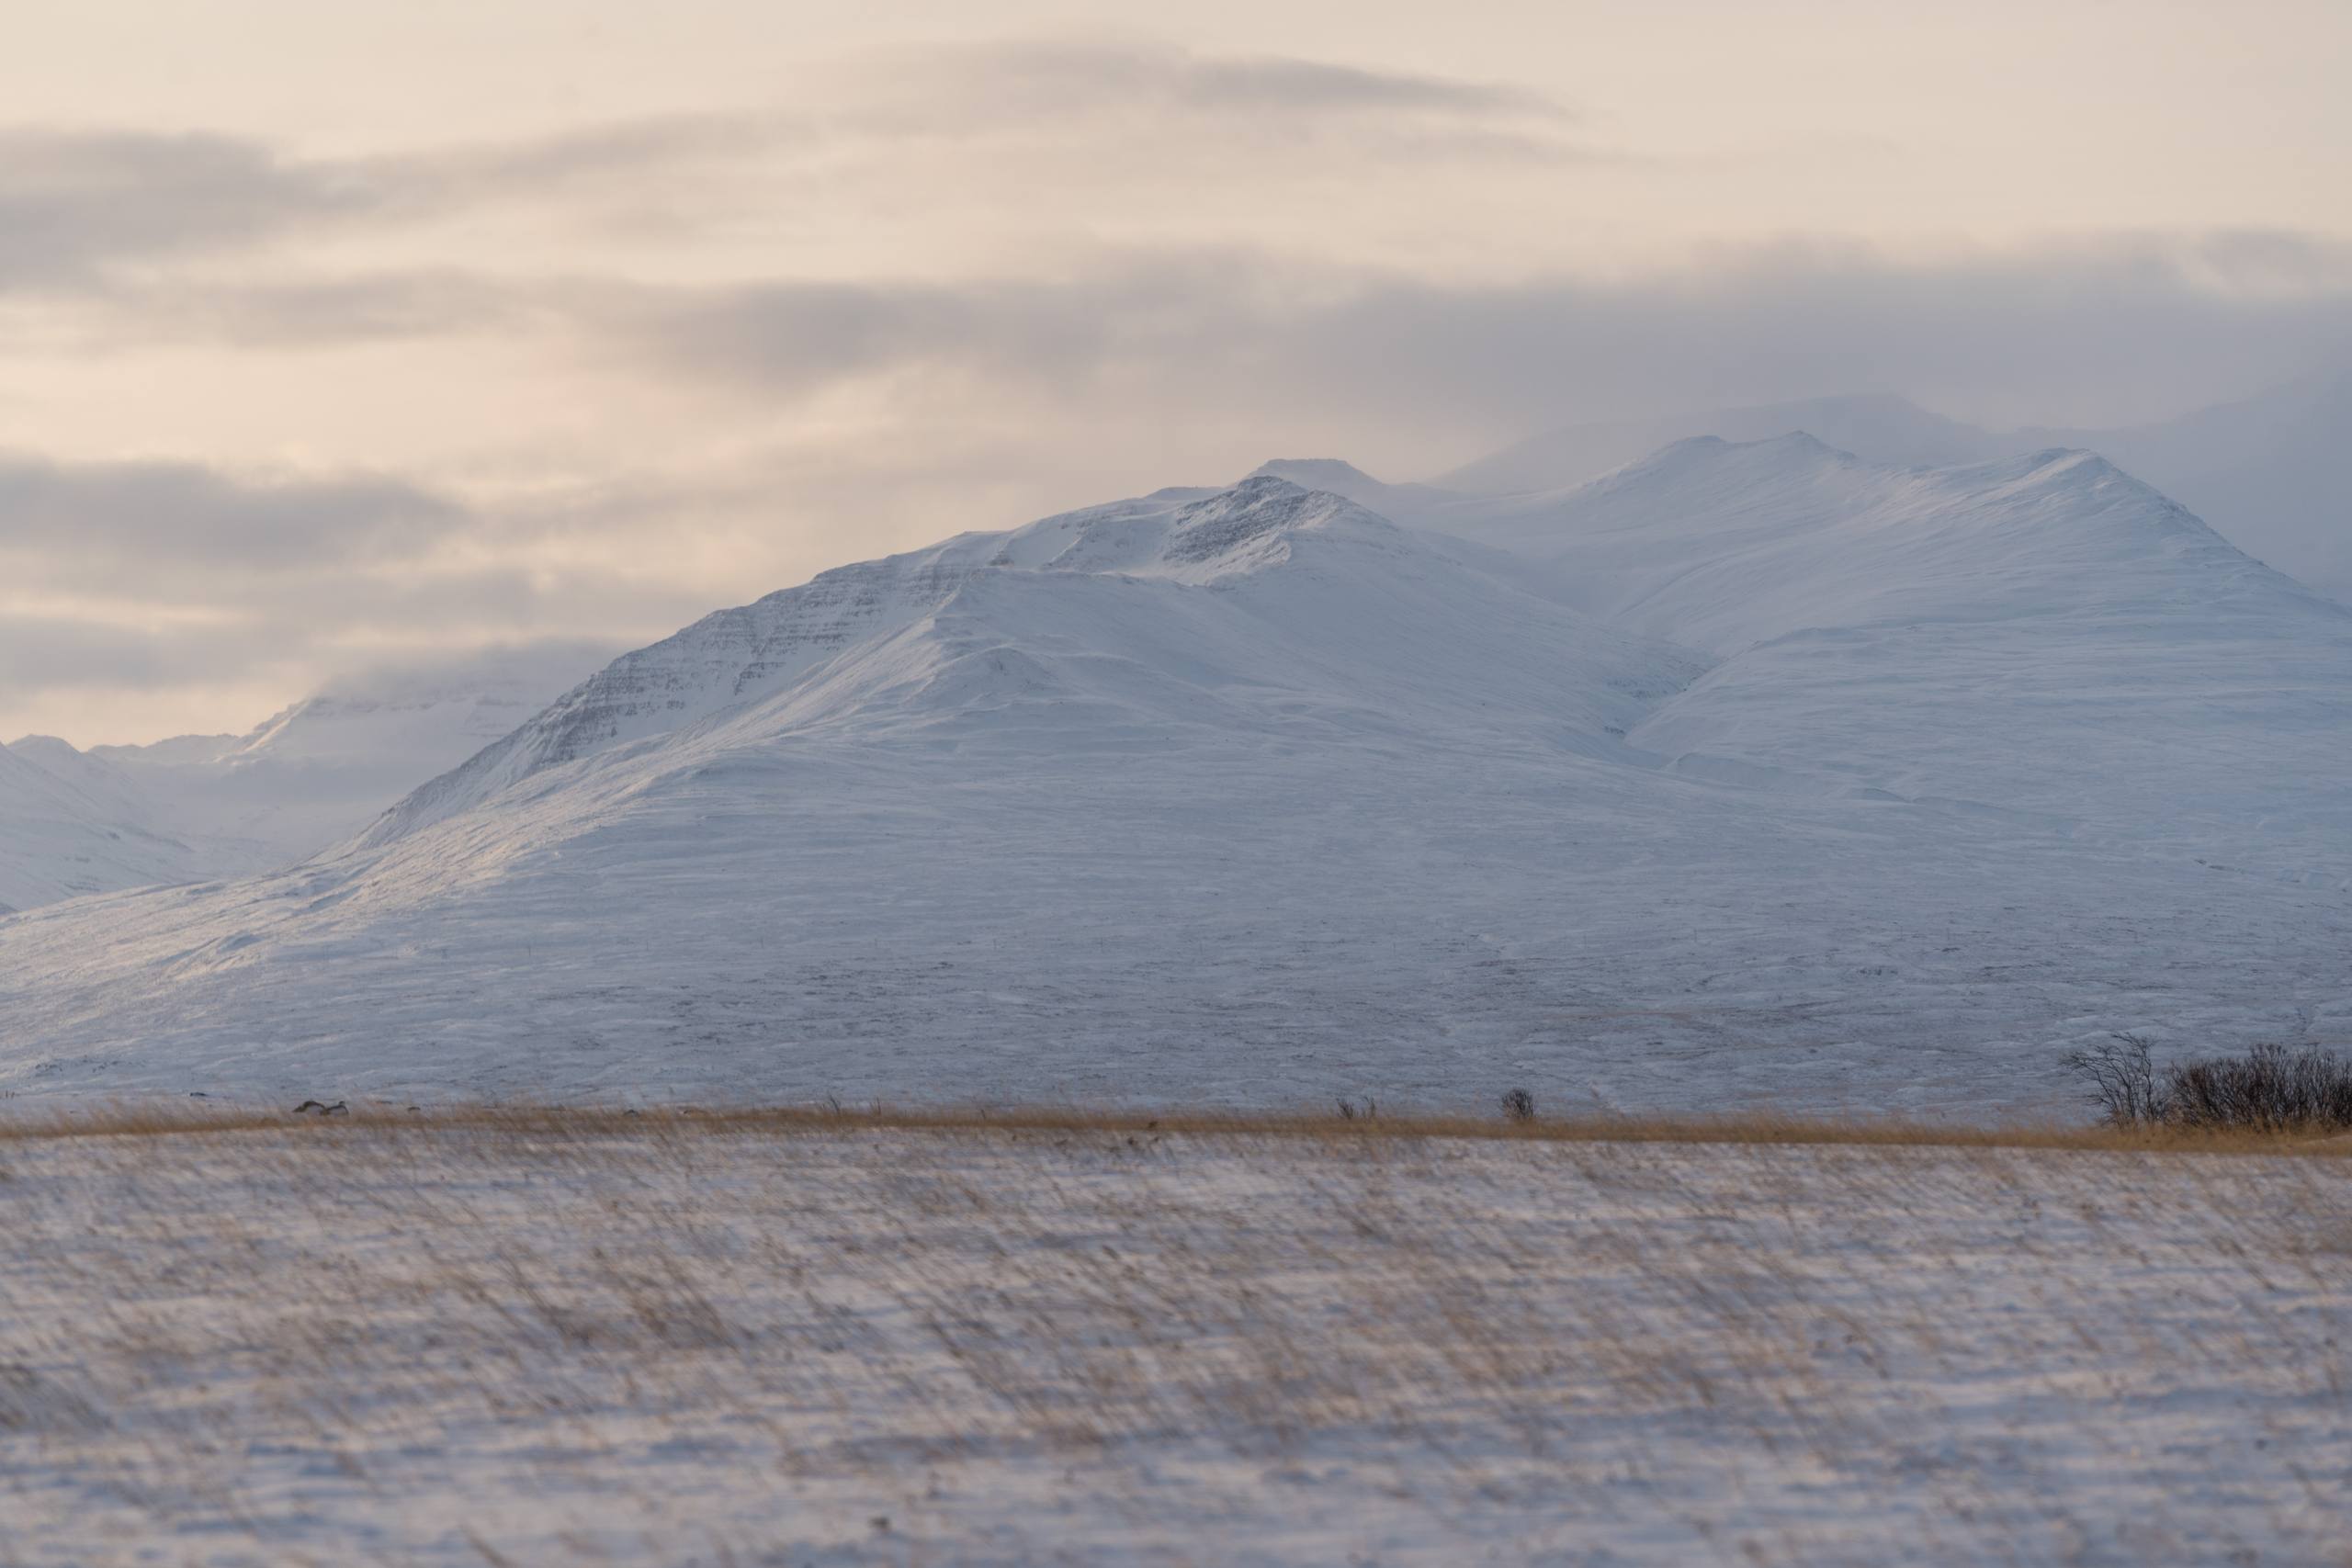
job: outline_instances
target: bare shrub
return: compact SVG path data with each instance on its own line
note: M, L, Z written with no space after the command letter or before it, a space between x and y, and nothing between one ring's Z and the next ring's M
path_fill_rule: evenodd
M2257 1043L2241 1057L2211 1057L2155 1068L2147 1039L2126 1032L2101 1045L2068 1055L2065 1064L2088 1079L2091 1098L2108 1122L2117 1127L2256 1132L2352 1128L2352 1064L2314 1044L2292 1050L2278 1043Z
M2159 1124L2166 1119L2164 1092L2158 1084L2148 1038L2122 1032L2096 1045L2066 1055L2064 1064L2089 1081L2089 1097L2109 1124L2127 1128Z
M1534 1102L1531 1092L1523 1088L1513 1088L1502 1096L1502 1107L1507 1117L1513 1122L1524 1122L1532 1121L1535 1115Z
M2275 1043L2255 1045L2245 1057L2211 1059L2176 1066L2165 1077L2165 1115L2175 1124L2202 1128L2254 1129L2265 1131L2352 1127L2352 1064L2316 1045L2292 1050Z

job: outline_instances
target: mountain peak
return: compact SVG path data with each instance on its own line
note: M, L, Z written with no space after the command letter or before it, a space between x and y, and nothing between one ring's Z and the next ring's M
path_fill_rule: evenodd
M1231 497L1245 498L1253 502L1260 498L1294 491L1313 492L1318 488L1288 476L1262 469L1247 477L1233 486L1194 504L1198 505Z
M1955 471L1978 477L1987 487L2011 490L2061 490L2083 491L2108 485L2126 486L2169 510L2180 510L2177 502L2119 468L2103 456L2087 448L2055 446Z
M1170 562L1193 564L1222 558L1236 566L1261 564L1264 550L1244 551L1243 547L1261 542L1271 545L1293 532L1344 522L1386 528L1392 525L1339 492L1309 488L1272 473L1260 473L1227 491L1185 505L1176 513L1164 554Z
M1379 481L1347 461L1334 458L1275 458L1261 464L1244 478L1244 482L1270 477L1283 479L1310 490L1322 490L1350 495L1351 487L1386 488Z
M1831 448L1903 466L1935 467L1984 460L2007 449L1989 434L1934 413L1894 393L1864 392L1799 400L1568 426L1535 435L1430 481L1449 489L1487 496L1563 490L1613 470L1682 438L1710 434L1729 445L1747 445L1802 430Z
M43 758L61 761L84 756L80 750L60 738L44 734L31 733L18 738L3 748L23 757L38 761Z
M1348 462L1335 458L1272 459L1258 467L1243 482L1271 478L1292 482L1305 489L1341 496L1392 521L1411 522L1460 498L1450 492L1419 484L1389 484L1377 479Z
M1865 465L1853 456L1800 429L1753 441L1733 442L1710 434L1679 439L1589 482L1587 487L1635 485L1702 474L1737 474L1750 479L1766 476L1787 477Z

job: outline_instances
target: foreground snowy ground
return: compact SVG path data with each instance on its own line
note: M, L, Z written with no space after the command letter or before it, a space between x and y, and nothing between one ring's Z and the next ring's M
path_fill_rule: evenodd
M2352 1546L2341 1486L2352 1468L2352 1164L2328 1157L1079 1132L723 1131L655 1114L602 1128L313 1125L260 1132L0 1141L0 1562L2340 1562Z

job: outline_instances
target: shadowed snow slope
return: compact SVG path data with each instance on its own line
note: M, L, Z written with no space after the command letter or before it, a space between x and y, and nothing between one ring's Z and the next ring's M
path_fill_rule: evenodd
M1316 1103L1337 1092L1459 1105L1524 1082L1546 1103L1724 1107L1757 1100L1920 1111L2047 1103L2061 1046L2119 1027L2176 1032L2202 1044L2344 1032L2352 617L2237 555L2165 499L2079 453L1939 473L1877 467L1795 438L1747 446L1690 442L1577 491L1441 509L1460 542L1265 473L1226 491L1170 491L828 573L625 657L317 863L266 878L81 902L0 922L0 1080L13 1089L989 1098Z

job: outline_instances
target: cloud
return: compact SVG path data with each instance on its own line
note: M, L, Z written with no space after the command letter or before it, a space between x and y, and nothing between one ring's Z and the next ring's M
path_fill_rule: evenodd
M934 281L842 280L681 288L392 275L272 319L275 334L345 333L353 300L375 321L452 288L492 325L518 320L572 351L562 395L594 409L604 374L651 412L674 400L681 446L630 430L626 452L549 447L547 470L495 498L397 474L239 472L196 463L74 463L0 454L0 682L22 727L59 728L62 691L79 713L116 695L274 683L281 703L335 669L500 642L605 637L639 641L836 564L1170 482L1224 481L1283 452L1348 457L1389 479L1422 478L1539 428L1576 419L1884 388L1978 421L2035 421L2082 407L2112 423L2121 388L2159 412L2211 402L2352 353L2352 257L2323 239L2219 233L1918 258L1830 244L1722 252L1672 272L1475 287L1250 252L1091 253L1056 276Z
M360 664L336 671L319 686L318 694L345 702L414 701L439 691L463 696L501 690L548 694L576 682L626 649L606 638L552 637L530 642L493 642L459 650L438 650L417 657Z
M94 622L69 615L37 615L13 611L0 617L0 683L24 701L52 691L201 682L221 664L239 665L249 661L256 648L232 652L222 646L238 639L217 636L181 638L164 631Z
M888 157L910 139L963 147L1043 136L1059 149L1086 148L1089 136L1143 136L1162 159L1228 156L1238 146L1337 144L1354 152L1523 158L1580 155L1564 135L1571 117L1555 102L1521 89L1283 58L1216 58L1143 44L1015 42L888 52L816 74L792 107L675 115L582 127L546 136L357 157L318 158L261 141L219 135L22 127L0 130L0 289L89 290L118 281L124 268L143 268L363 226L409 223L471 210L615 204L680 220L678 175L689 170L797 160L831 180L844 162ZM711 192L702 221L723 221L741 192Z
M1140 118L1163 127L1175 119L1250 135L1281 126L1290 137L1308 130L1384 133L1406 118L1426 131L1451 130L1487 137L1508 133L1564 155L1575 150L1561 138L1577 117L1556 98L1519 86L1395 71L1378 71L1305 58L1213 56L1150 41L1031 39L889 51L848 65L837 106L820 118L837 133L1011 135L1086 120Z
M352 164L386 194L387 201L426 210L523 196L540 200L585 186L593 188L630 172L657 174L700 163L730 163L808 141L812 130L795 118L774 114L715 113L669 116L589 127L543 137L364 160Z
M65 465L33 457L0 456L0 558L13 558L17 587L38 586L47 578L104 581L127 568L272 575L417 557L468 523L465 509L418 486L377 475L330 479L238 479L196 463L135 462Z
M1983 423L2112 423L2217 401L2352 355L2352 252L2325 236L2254 228L1890 249L1836 238L1692 248L1711 196L1747 204L1729 231L1753 233L1799 155L1650 160L1609 145L1571 104L1511 85L1306 59L1200 52L1150 41L1067 38L902 49L785 70L772 103L329 158L290 142L154 131L0 130L0 399L14 441L62 451L174 450L212 462L74 462L0 455L0 711L28 692L255 688L433 649L592 635L646 637L831 565L1164 483L1224 480L1278 453L1348 456L1390 479L1436 473L1534 430L1577 419L1883 389ZM254 453L341 453L352 468L291 474L256 466ZM1871 178L1905 178L1917 150L1891 144Z
M2318 238L2224 233L1908 260L1854 246L1773 246L1627 279L1538 278L1509 286L1460 286L1244 254L1111 257L1062 280L987 279L960 284L763 285L681 296L616 323L650 363L671 375L733 380L766 395L811 398L856 380L955 371L1079 414L1113 387L1156 408L1222 403L1279 429L1302 400L1356 420L1368 432L1402 421L1453 426L1464 435L1640 406L1670 409L1890 387L1998 418L2108 402L2126 385L2155 407L2207 401L2352 354L2352 251Z
M565 503L491 513L415 482L387 475L235 474L192 462L65 462L0 455L0 602L36 617L64 604L85 620L206 627L254 620L279 626L290 642L308 647L341 641L422 642L465 628L544 633L567 626L594 627L603 615L669 613L675 603L668 584L632 580L614 559L566 548L644 521L644 511L580 524ZM654 491L643 505L662 505L667 492Z
M588 297L626 296L632 291L578 280L548 278L519 282L450 267L262 281L167 282L108 289L100 316L83 321L77 340L111 352L185 343L252 350L271 350L391 340L421 340L567 328L597 310Z
M601 126L539 139L368 158L312 159L250 138L126 130L92 133L36 127L0 130L0 288L66 291L101 288L127 266L150 266L372 223L409 222L489 204L542 205L576 197L632 175L674 168L695 161L736 157L775 143L787 133L780 121L705 115Z
M85 705L136 694L280 685L279 702L341 671L345 692L380 686L382 668L474 674L481 649L503 649L492 663L526 671L579 661L582 649L611 649L616 627L664 629L706 607L703 599L595 562L549 558L560 521L492 517L424 486L384 475L240 475L186 462L64 463L17 455L0 459L0 705L24 727L35 714L54 728L62 700ZM226 719L233 728L260 717L258 712Z
M350 171L291 162L257 144L219 136L69 132L34 129L0 131L0 288L89 283L117 260L164 257L257 242L294 225L344 217L374 205L374 195Z
M963 367L1013 381L1040 384L1091 378L1122 343L1149 331L1151 319L1177 310L1188 327L1201 320L1203 300L1193 289L1159 283L1159 268L1146 268L1134 276L1114 274L1061 285L1021 281L898 286L843 282L762 284L744 288L640 296L637 309L613 322L583 321L589 331L613 326L651 360L674 371L719 377L789 395L812 395L846 379L932 367Z

